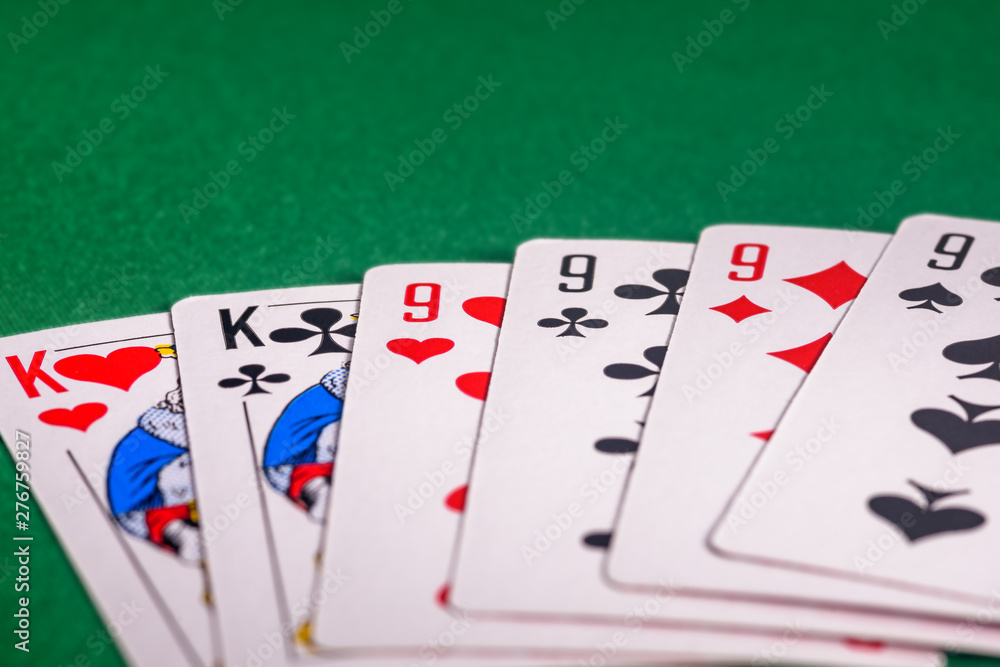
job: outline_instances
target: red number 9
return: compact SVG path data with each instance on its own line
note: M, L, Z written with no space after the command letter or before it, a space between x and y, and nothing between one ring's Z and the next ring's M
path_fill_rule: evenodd
M430 322L438 318L441 285L432 283L415 283L407 285L404 296L404 305L413 308L426 308L426 314L419 318L414 312L407 312L402 316L405 322ZM418 288L426 288L423 293L428 295L426 300L418 300Z
M738 271L731 271L728 275L728 279L736 281L755 281L760 279L763 275L769 249L768 245L758 244L739 244L734 247L731 262L733 266L742 267L751 267L753 272L748 276L741 276ZM747 251L752 249L756 251L754 260L747 260Z

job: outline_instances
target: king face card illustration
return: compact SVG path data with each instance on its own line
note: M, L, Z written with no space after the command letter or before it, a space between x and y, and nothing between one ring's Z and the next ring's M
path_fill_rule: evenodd
M117 629L120 649L137 663L209 666L213 660L213 611L202 556L198 514L185 427L185 403L178 385L177 355L168 315L160 314L62 328L0 339L0 390L5 398L0 407L0 430L14 460L21 497L39 500L109 628ZM30 551L31 510L23 509L21 544Z
M322 525L329 496L359 300L359 286L344 285L189 298L175 305L172 311L179 346L188 350L189 358L182 362L182 384L192 403L187 415L198 488L204 493L202 521L208 561L226 564L217 577L221 629L226 656L241 655L259 645L261 637L277 633L288 652L313 608L310 592L314 582ZM341 582L320 582L335 587Z

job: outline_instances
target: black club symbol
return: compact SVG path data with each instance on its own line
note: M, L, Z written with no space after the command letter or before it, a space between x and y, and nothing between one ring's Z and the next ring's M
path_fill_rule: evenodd
M601 549L607 549L610 545L612 537L612 533L593 532L584 536L583 542L586 546Z
M329 308L315 308L303 311L300 316L301 320L315 328L315 330L296 327L282 328L271 332L269 336L272 341L282 343L293 343L303 341L314 336L321 336L320 344L309 356L328 353L349 352L347 348L343 347L332 338L334 334L354 338L357 325L353 323L334 330L333 327L344 317L340 310Z
M688 271L677 269L662 269L654 272L652 276L653 280L663 287L666 291L650 286L638 284L623 285L615 288L614 293L618 297L628 299L648 299L660 296L667 296L662 304L657 308L645 315L654 315L663 314L674 315L678 314L680 303L680 298L687 283L689 275Z
M651 376L658 376L662 368L667 346L656 346L645 349L642 356L656 368L650 369L642 365L627 363L618 363L609 365L604 368L604 373L607 377L615 379L638 379ZM650 389L644 393L640 397L652 396L658 381L658 377Z
M226 378L218 382L218 386L225 388L233 388L241 386L249 382L251 385L249 390L244 396L262 393L270 393L258 384L259 382L272 383L281 383L286 382L290 379L289 375L282 373L277 373L260 377L265 370L265 366L258 364L243 365L238 369L241 374L246 376L246 378Z
M995 267L988 269L981 274L981 280L987 284L996 287L1000 287L1000 267ZM995 300L1000 302L1000 297L996 297Z
M591 329L598 329L608 327L608 322L603 319L580 319L588 315L588 310L581 308L566 308L561 311L561 315L566 319L550 318L544 318L538 321L538 326L546 328L557 328L565 326L566 330L556 336L558 337L571 336L582 337L586 337L577 329L577 325Z

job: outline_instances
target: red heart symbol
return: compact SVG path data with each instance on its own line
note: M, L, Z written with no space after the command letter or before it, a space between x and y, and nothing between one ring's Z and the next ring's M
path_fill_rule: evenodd
M160 353L149 347L130 347L116 350L103 357L98 355L84 354L67 357L55 362L54 369L62 376L76 380L103 384L128 391L137 379L155 368L161 361Z
M485 401L490 380L490 372L474 372L465 374L456 378L455 383L459 390L471 397L476 399Z
M506 301L503 297L477 297L466 300L463 304L463 309L467 314L476 319L498 327L500 326L502 322Z
M39 420L47 424L73 428L85 432L94 422L102 417L107 413L108 409L103 403L85 403L70 409L58 408L45 411L38 415Z
M465 506L468 485L463 485L453 490L445 499L445 505L450 509L457 512L461 512L464 510Z
M386 345L389 351L409 359L419 364L431 357L446 353L454 347L454 342L444 338L431 338L423 341L407 338L389 340Z

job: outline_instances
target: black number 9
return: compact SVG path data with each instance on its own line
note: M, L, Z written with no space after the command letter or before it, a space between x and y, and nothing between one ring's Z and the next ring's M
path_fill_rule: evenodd
M596 262L596 257L589 255L568 255L563 257L561 265L560 275L567 278L578 278L582 280L582 284L578 287L572 287L567 283L559 283L559 290L562 292L586 292L592 289ZM574 260L583 260L583 268L582 272L573 272ZM578 268L581 262L575 262Z
M933 252L943 255L950 256L954 258L953 262L948 266L941 265L937 259L931 259L927 265L931 268L945 270L956 270L961 267L975 239L973 237L961 234L944 234L940 239ZM945 250L948 244L954 238L962 239L961 247L954 251Z

